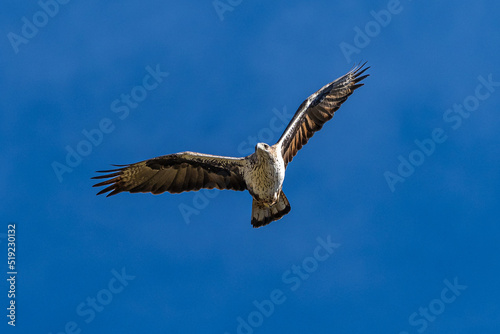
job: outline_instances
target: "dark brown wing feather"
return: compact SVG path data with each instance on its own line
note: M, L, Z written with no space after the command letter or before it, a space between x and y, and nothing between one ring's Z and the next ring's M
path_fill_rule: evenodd
M362 75L369 67L363 68L366 63L352 69L351 71L334 81L326 85L303 102L275 146L281 145L281 152L286 166L297 153L308 141L313 136L315 132L320 130L325 123L332 118L334 114L353 92L356 89L362 86L359 82L369 75Z
M102 190L97 195L109 192L108 197L124 191L133 193L142 192L149 192L157 194L167 191L171 193L178 193L186 191L195 191L205 188L229 189L241 191L246 189L246 184L242 176L245 158L232 158L189 152L182 152L163 156L128 165L116 165L121 168L98 172L109 174L93 177L93 179L109 179L94 185L93 187L108 186Z

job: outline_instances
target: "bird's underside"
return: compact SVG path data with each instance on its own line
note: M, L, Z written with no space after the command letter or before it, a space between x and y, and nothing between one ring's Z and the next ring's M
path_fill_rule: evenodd
M286 167L296 154L325 123L332 118L335 112L354 90L363 85L360 81L369 75L362 75L368 68L363 65L354 68L348 73L323 87L304 101L300 106L277 143L273 146L263 143L257 144L255 153L245 157L235 158L191 152L183 152L158 157L127 165L114 165L119 168L98 172L105 173L92 179L108 179L94 185L94 187L105 186L98 194L108 193L107 197L126 191L131 193L146 192L157 194L165 192L176 193L199 190L203 188L211 189L248 190L253 198L251 223L255 227L263 226L281 218L290 211L290 205L282 190Z

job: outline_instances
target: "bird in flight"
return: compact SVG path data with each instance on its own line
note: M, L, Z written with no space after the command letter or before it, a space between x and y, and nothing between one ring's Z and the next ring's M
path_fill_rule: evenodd
M296 154L308 141L327 122L354 91L363 85L361 81L369 75L363 73L370 67L365 67L366 63L354 68L345 75L326 85L306 99L300 106L277 143L271 146L265 143L258 143L255 148L255 152L245 157L229 157L190 152L184 152L166 155L127 165L113 165L120 168L98 172L107 174L94 177L92 179L108 179L94 185L94 187L105 186L97 195L108 192L107 197L125 191L159 194L164 192L179 193L186 191L197 191L203 188L211 189L215 188L241 191L248 190L253 198L251 224L255 227L261 227L281 218L289 212L291 207L282 189L286 168Z

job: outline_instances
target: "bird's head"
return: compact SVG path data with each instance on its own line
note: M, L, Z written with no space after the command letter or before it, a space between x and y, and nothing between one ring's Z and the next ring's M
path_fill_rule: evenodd
M257 143L255 147L255 151L258 157L264 157L268 158L268 157L273 155L273 147L265 143Z
M257 143L255 147L255 151L258 152L268 152L270 150L270 146L268 144L264 143Z

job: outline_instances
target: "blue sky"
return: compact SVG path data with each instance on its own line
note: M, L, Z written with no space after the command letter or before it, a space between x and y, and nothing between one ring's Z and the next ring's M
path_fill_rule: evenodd
M498 22L500 4L484 1L366 1L334 2L222 0L218 2L140 1L40 1L4 3L1 16L0 107L1 186L3 190L0 238L2 277L7 277L7 231L9 223L16 223L16 329L6 323L9 285L2 279L0 304L2 333L380 333L497 333L500 326L499 262L500 116L500 26ZM158 195L125 193L109 198L98 196L90 178L113 163L122 164L186 150L233 156L245 156L258 140L274 143L302 100L328 82L340 76L360 61L369 61L371 76L288 166L284 189L293 209L283 219L258 230L250 226L251 198L248 193L225 191ZM182 214L181 208L189 208L191 215Z

